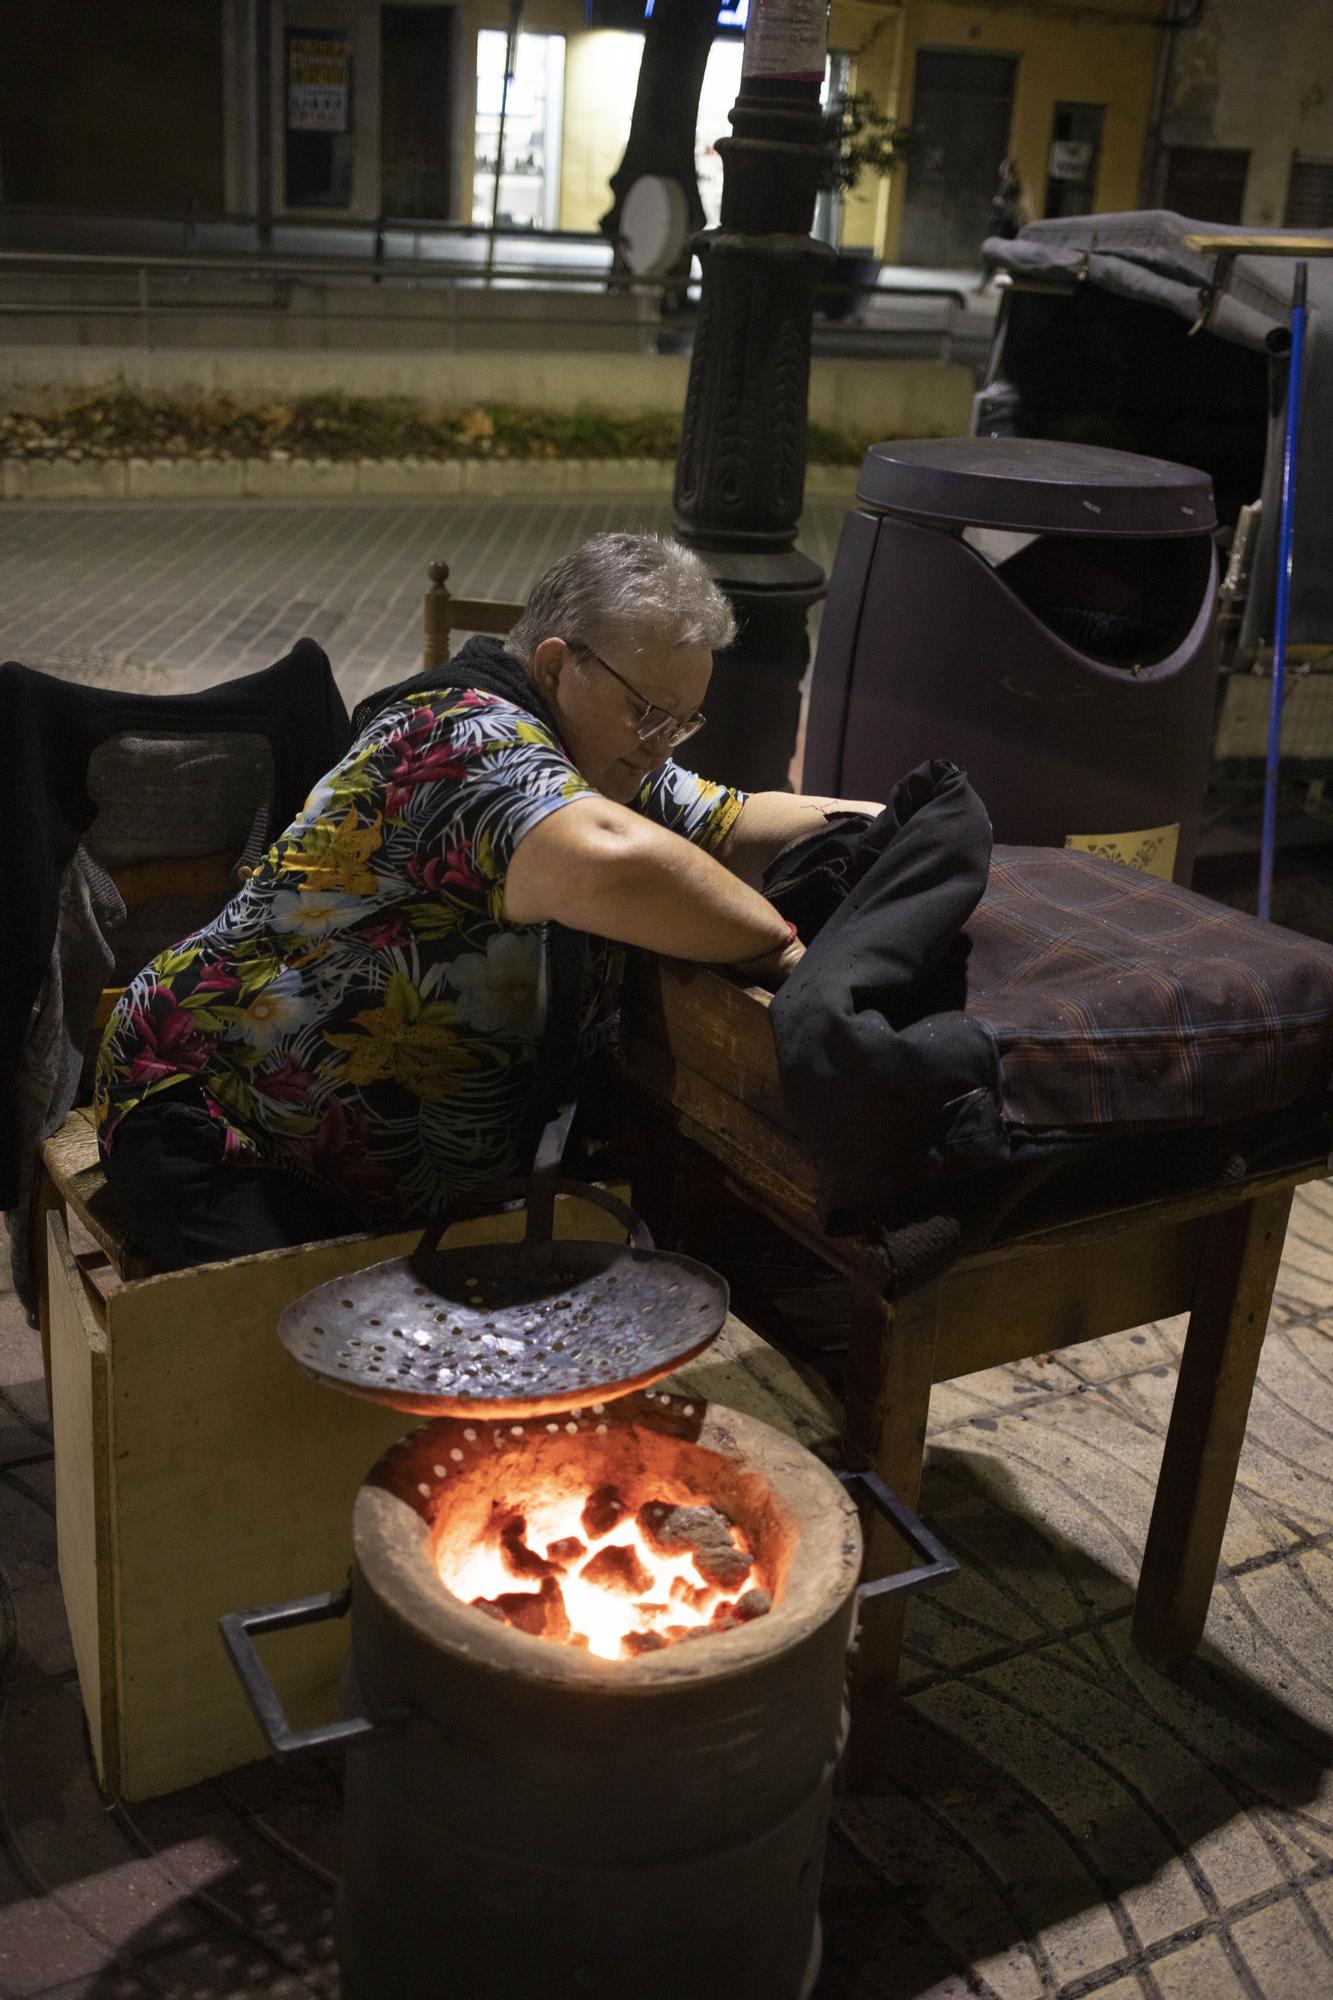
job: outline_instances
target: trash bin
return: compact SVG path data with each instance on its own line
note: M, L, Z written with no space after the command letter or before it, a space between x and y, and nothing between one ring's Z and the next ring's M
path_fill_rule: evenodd
M813 674L804 771L805 791L880 799L894 780L926 757L946 757L966 768L1002 843L1081 846L1188 883L1210 761L1216 672L1214 501L1208 475L1167 461L1069 443L1015 438L954 438L879 444L867 452L834 563Z

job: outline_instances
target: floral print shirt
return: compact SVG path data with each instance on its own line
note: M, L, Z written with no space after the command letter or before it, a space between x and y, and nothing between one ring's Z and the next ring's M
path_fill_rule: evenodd
M501 916L506 869L516 845L542 818L575 797L596 795L540 720L490 692L448 690L409 696L374 717L235 898L213 921L158 957L127 988L107 1028L98 1060L95 1105L102 1147L113 1147L118 1123L138 1105L189 1080L227 1129L226 1157L273 1163L351 1199L373 1227L435 1215L460 1191L527 1168L521 1158L546 1014L543 927L508 924ZM745 797L667 762L648 779L634 807L711 852L720 847ZM580 1055L587 1056L614 1031L614 947L593 939L592 974L583 996Z

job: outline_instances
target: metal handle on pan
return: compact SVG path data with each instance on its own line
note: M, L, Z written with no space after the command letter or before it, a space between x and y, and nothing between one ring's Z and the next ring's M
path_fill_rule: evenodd
M858 1610L899 1593L938 1586L956 1573L960 1565L922 1521L899 1499L873 1469L839 1471L836 1476L849 1491L860 1489L873 1506L895 1529L920 1561L915 1567L862 1583L857 1590Z
M271 1750L280 1760L311 1751L341 1751L385 1734L398 1718L376 1724L364 1718L347 1719L305 1730L293 1729L286 1717L280 1697L253 1644L251 1635L289 1629L346 1615L351 1601L350 1587L274 1606L226 1614L219 1621L222 1638L245 1694Z
M437 1223L427 1228L413 1256L428 1258L438 1253L442 1236L448 1228L461 1219L516 1201L528 1201L532 1220L534 1181L512 1180L481 1188L467 1196ZM596 1184L556 1178L545 1182L541 1192L549 1203L556 1194L564 1194L600 1207L625 1227L630 1244L637 1250L649 1251L654 1248L653 1238L644 1221L624 1202Z

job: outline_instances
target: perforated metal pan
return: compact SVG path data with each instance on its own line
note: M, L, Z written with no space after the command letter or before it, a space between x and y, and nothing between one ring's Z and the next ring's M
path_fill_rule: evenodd
M420 1416L534 1417L604 1402L665 1377L710 1344L725 1322L729 1300L726 1281L693 1258L657 1250L644 1224L626 1205L599 1187L537 1175L531 1183L512 1183L475 1198L469 1209L527 1196L527 1235L520 1241L441 1251L431 1230L411 1255L376 1264L308 1292L285 1309L278 1324L282 1343L306 1371L346 1392ZM555 1193L570 1194L600 1207L626 1225L627 1243L552 1238Z

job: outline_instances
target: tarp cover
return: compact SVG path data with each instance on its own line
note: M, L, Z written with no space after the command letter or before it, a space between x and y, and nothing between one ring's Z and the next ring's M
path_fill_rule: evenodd
M1281 352L1289 328L1295 259L1276 255L1235 257L1216 298L1208 299L1217 273L1217 254L1186 248L1187 235L1319 237L1333 245L1333 230L1310 232L1264 230L1192 220L1169 211L1155 210L1044 220L1027 225L1016 239L989 238L984 247L986 258L1020 279L1082 282L1176 315L1193 326L1207 307L1207 333L1252 349ZM1290 642L1305 649L1333 645L1333 470L1323 442L1333 435L1333 256L1309 260L1308 309L1296 487ZM1263 523L1253 565L1240 654L1252 657L1271 641L1282 458L1282 412L1269 430L1263 487ZM1268 422L1266 411L1256 413L1256 421Z
M986 258L1015 273L1039 278L1065 273L1176 313L1192 324L1200 315L1202 297L1213 283L1216 255L1187 248L1184 239L1193 234L1242 237L1258 233L1250 226L1214 224L1186 218L1169 211L1153 210L1046 220L1027 225L1015 239L989 238L983 247ZM1215 335L1255 348L1264 347L1271 333L1288 326L1294 259L1274 256L1237 256L1206 324ZM1309 335L1317 338L1319 321L1333 306L1333 259L1310 262ZM1333 243L1332 230L1314 233ZM1301 232L1263 231L1267 236Z

